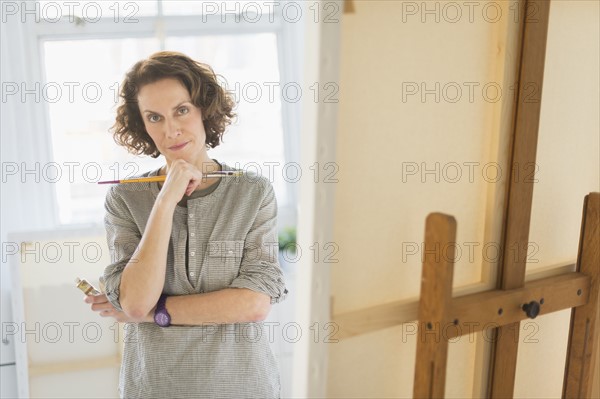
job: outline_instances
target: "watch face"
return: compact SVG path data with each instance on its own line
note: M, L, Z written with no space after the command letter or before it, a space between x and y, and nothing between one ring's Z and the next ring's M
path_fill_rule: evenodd
M160 326L162 326L164 327L169 325L170 323L170 318L167 314L163 313L157 313L154 318L156 323Z

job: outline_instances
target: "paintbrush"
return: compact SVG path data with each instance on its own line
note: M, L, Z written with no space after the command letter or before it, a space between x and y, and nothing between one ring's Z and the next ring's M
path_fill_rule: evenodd
M155 176L139 178L125 179L121 180L103 181L97 183L99 184L117 184L130 183L153 182L164 182L168 176L165 175L158 175L160 176ZM241 171L215 171L203 175L203 177L209 178L216 177L235 177L240 176L244 173Z

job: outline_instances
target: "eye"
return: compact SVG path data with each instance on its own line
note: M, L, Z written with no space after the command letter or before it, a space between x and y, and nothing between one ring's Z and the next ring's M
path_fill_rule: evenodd
M189 109L186 107L182 107L178 109L179 114L181 115L189 113Z
M148 120L153 123L158 121L159 120L159 116L154 114L152 114L148 116ZM153 119L156 117L158 119Z

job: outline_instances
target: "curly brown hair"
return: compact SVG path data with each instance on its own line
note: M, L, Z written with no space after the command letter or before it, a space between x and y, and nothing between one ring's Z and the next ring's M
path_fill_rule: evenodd
M117 109L116 121L111 128L114 140L118 144L123 146L131 153L138 155L144 154L156 158L161 154L145 128L138 104L138 93L142 86L167 78L175 78L186 87L190 95L192 103L201 109L206 136L206 143L210 148L214 148L220 144L226 128L232 122L236 115L233 111L235 104L232 95L221 86L217 80L217 76L209 65L198 62L179 52L167 51L163 51L152 54L148 59L138 61L126 74L121 87L120 94L122 102Z

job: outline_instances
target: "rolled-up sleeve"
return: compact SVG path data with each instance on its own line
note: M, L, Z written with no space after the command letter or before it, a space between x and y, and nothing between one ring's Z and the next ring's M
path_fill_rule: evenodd
M108 191L105 202L105 210L106 212L104 220L111 263L105 268L103 276L106 294L108 299L117 310L122 311L119 299L119 289L121 281L122 272L134 253L141 239L141 234L130 212L124 202L115 191L115 186Z
M286 288L283 273L279 264L278 255L277 210L277 203L274 191L271 184L266 181L263 198L255 219L250 230L246 236L239 274L231 283L230 288L245 288L268 295L271 299L271 304L278 303L285 299L288 292Z

